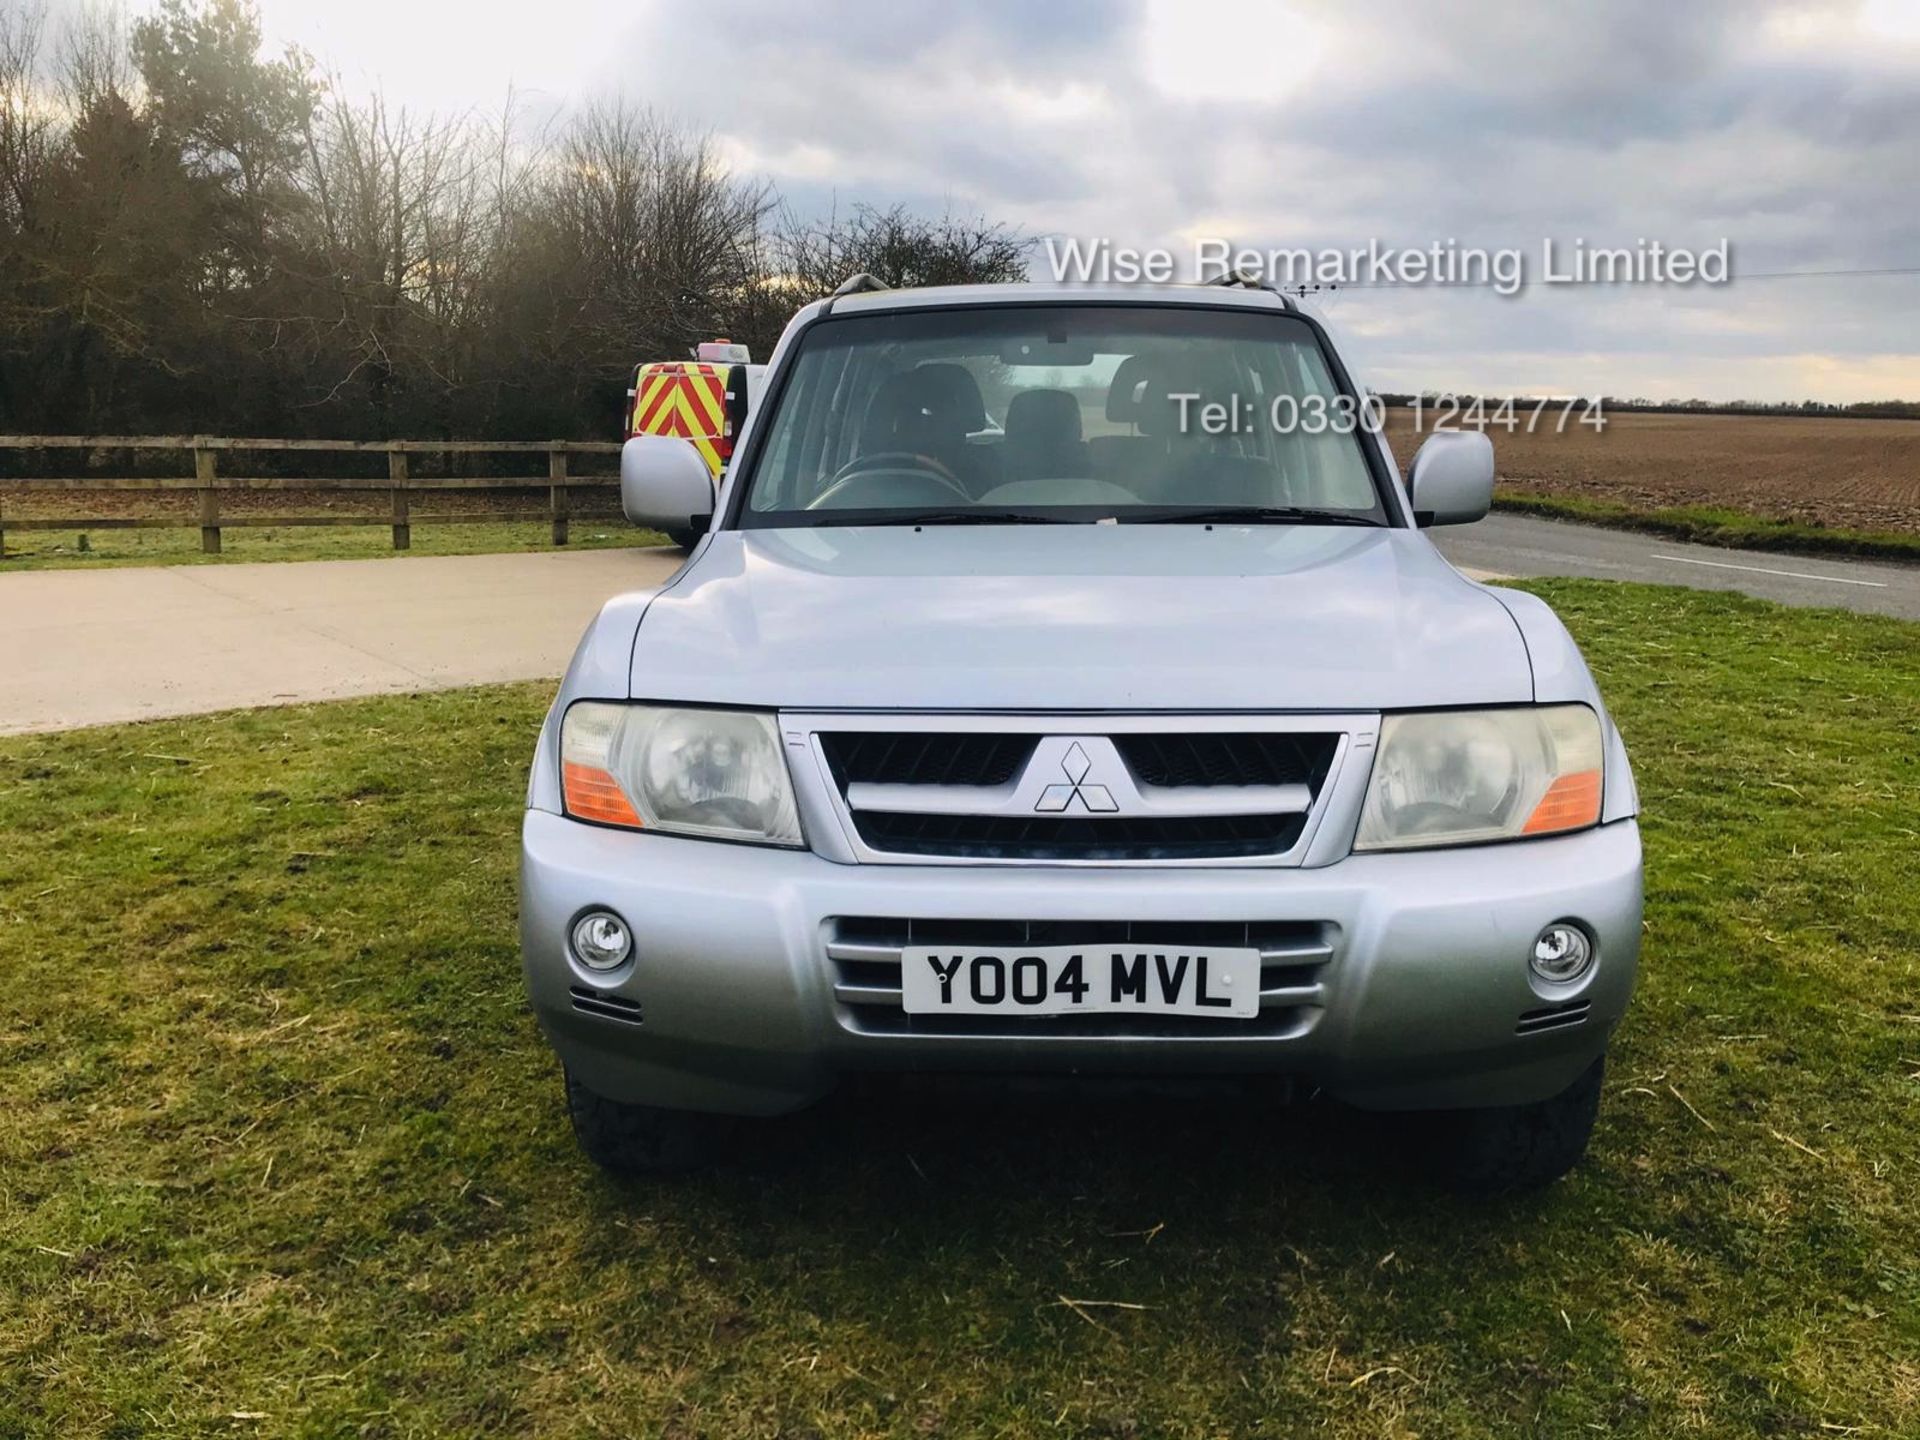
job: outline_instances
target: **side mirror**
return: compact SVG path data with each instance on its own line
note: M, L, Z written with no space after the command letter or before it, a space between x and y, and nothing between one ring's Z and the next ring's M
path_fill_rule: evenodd
M1470 523L1483 518L1490 509L1495 476L1493 444L1485 434L1475 431L1442 431L1432 434L1417 451L1408 477L1408 487L1416 522L1420 527Z
M621 452L621 503L627 519L635 525L673 532L704 531L715 508L715 483L705 459L689 440L672 436L640 435L626 441Z

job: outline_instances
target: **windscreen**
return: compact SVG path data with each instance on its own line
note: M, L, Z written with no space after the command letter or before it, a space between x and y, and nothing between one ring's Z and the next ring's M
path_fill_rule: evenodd
M739 523L747 526L899 523L919 519L1175 520L1233 510L1358 523L1386 523L1377 487L1363 451L1371 412L1337 382L1312 326L1280 313L1189 307L1049 305L983 307L831 318L808 329L755 449Z

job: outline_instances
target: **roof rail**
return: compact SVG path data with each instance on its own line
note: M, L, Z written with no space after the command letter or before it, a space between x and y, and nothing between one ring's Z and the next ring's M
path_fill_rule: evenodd
M1275 294L1287 309L1297 308L1290 296L1252 270L1245 268L1235 268L1205 283L1211 287L1265 290Z
M850 276L831 292L831 298L838 298L855 294L885 291L892 288L868 272L859 272Z

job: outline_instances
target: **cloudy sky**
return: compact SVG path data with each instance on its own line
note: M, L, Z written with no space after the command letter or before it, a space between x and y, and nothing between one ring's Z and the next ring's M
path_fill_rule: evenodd
M1731 241L1736 279L1726 287L1533 288L1510 300L1480 290L1352 289L1325 298L1376 385L1715 397L1920 398L1920 274L1760 279L1761 272L1920 268L1920 0L1628 0L1577 8L1522 0L1251 3L907 0L835 5L568 0L261 0L270 36L304 44L353 84L380 84L391 99L427 109L492 108L511 82L546 107L621 92L710 132L737 169L769 178L802 209L859 201L985 213L1035 234L1190 250L1198 235L1254 246L1517 246L1537 272L1542 241L1699 246Z

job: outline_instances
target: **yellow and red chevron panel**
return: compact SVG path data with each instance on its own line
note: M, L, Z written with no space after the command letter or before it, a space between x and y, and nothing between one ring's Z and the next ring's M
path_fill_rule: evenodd
M644 366L638 378L628 434L673 436L691 440L717 476L732 446L725 434L725 384L729 366L692 362L663 362Z

